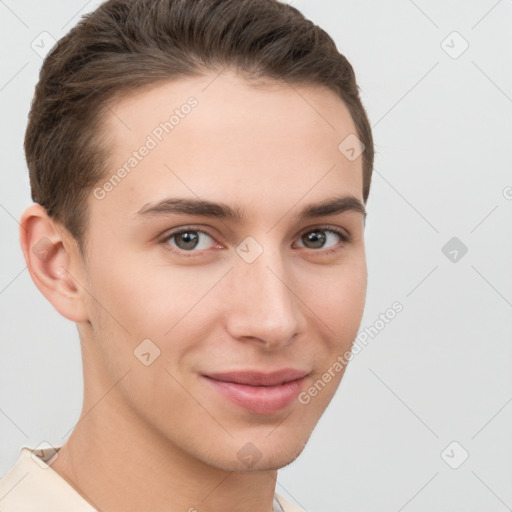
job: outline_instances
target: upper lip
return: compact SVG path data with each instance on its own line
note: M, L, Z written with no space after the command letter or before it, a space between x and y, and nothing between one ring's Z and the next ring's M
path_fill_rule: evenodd
M205 376L215 380L255 386L269 386L278 385L302 378L310 372L303 370L290 368L286 368L270 372L266 372L249 370L243 370L227 372L211 373L205 375Z

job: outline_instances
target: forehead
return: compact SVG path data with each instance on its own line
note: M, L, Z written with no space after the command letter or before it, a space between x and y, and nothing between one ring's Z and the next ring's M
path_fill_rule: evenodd
M219 75L213 74L158 83L112 102L105 121L106 141L110 155L107 172L99 186L112 181L101 207L132 214L149 202L161 199L168 195L197 196L226 202L230 197L253 203L255 207L273 203L298 202L306 193L312 201L328 194L347 193L362 199L362 156L351 161L338 149L341 142L356 131L353 121L345 104L333 91L321 86L301 86L279 83L269 80L252 83L233 72L226 72Z

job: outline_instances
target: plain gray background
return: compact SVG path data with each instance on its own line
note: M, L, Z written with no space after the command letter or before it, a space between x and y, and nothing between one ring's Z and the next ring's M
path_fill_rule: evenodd
M279 472L277 491L310 512L452 511L456 512L512 510L512 232L512 78L512 5L510 1L360 1L295 0L291 3L327 31L353 65L373 128L377 153L366 228L369 279L367 303L360 331L371 328L396 300L405 308L353 358L340 388L299 459ZM0 474L14 464L21 446L35 447L43 441L61 446L79 416L82 397L82 371L76 326L59 316L34 286L25 266L18 240L18 219L30 200L28 176L22 148L27 115L42 59L33 47L42 37L60 39L78 20L80 15L95 8L99 2L79 0L37 2L0 0L1 71L0 76L1 133L0 250L0 429L1 433Z

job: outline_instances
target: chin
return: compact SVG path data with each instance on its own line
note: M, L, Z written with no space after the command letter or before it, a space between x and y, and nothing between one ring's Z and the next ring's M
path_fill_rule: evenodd
M213 465L225 470L241 472L251 472L277 470L282 468L290 464L295 461L305 448L307 441L301 442L297 439L295 443L272 443L267 441L264 447L260 444L261 449L257 448L255 444L248 442L243 445L242 448L236 450L236 461L232 458L227 459L223 457L219 457Z
M276 455L265 460L261 460L259 466L256 470L261 471L274 470L278 470L287 466L293 462L297 459L304 449L306 443L299 446L295 446L293 452L282 453L276 454Z

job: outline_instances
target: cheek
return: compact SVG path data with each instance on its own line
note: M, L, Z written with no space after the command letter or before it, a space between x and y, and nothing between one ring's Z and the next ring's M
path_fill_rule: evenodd
M154 265L146 258L133 255L117 260L98 257L92 261L89 285L90 294L101 308L116 321L120 330L134 338L162 337L186 316L188 312L201 298L216 279L216 275L201 276L199 272L192 272L188 269L163 265L161 261Z
M330 278L321 279L317 281L316 293L308 295L310 309L317 314L315 323L322 331L321 336L322 342L317 344L315 352L315 366L313 375L305 390L299 397L299 401L304 413L308 413L314 423L309 424L311 429L330 403L344 375L350 357L350 351L359 329L364 309L366 294L367 274L365 260L361 260L356 264L340 268L339 272L331 273Z
M353 264L341 265L335 269L332 268L315 274L314 282L308 279L307 283L303 284L303 290L301 296L306 298L305 302L309 308L317 317L317 324L324 328L325 339L331 340L332 344L338 346L349 346L357 334L365 305L367 280L367 271L364 259L358 259Z
M193 361L189 354L199 351L201 342L208 337L212 318L216 318L217 313L209 292L227 270L220 268L179 267L148 262L148 258L128 257L121 261L96 260L96 266L89 271L94 280L90 284L90 315L95 337L102 353L101 357L109 367L112 378L117 379L131 368L135 373L141 371L140 380L142 387L155 390L159 385L167 393L172 383L169 375L162 372L155 376L153 367L176 369L184 373L190 370L189 361ZM150 352L151 366L145 367L137 357Z
M194 306L209 287L207 282L193 286L190 277L171 268L144 266L143 261L131 261L127 258L119 263L103 259L90 268L88 286L88 310L97 352L98 363L105 368L112 382L120 381L118 388L127 403L131 403L138 413L144 415L159 411L159 406L172 404L174 409L186 406L191 399L179 384L182 379L176 370L177 364L189 351L197 349L192 340L201 338L198 328L192 330L191 325L203 325L196 321L201 308ZM172 412L169 407L160 413L164 422L172 420Z

